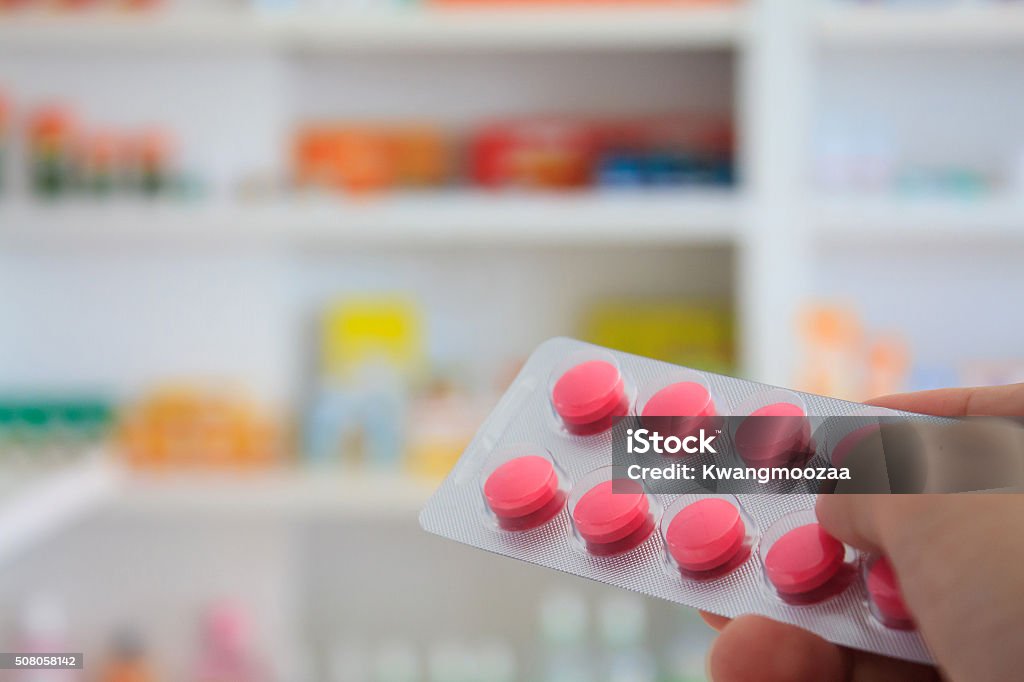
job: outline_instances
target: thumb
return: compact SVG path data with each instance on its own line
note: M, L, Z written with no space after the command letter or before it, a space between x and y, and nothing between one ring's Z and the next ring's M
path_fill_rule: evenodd
M1012 679L1024 665L1024 652L1014 640L1024 621L1024 582L1019 578L1024 561L1024 495L1008 494L958 495L821 495L815 508L821 525L839 539L855 547L888 555L897 575L906 603L939 664L956 680Z

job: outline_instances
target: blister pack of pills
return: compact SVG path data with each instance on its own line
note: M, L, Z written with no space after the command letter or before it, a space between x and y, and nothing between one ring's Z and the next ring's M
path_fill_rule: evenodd
M841 645L904 659L929 663L931 658L904 605L892 569L883 557L865 556L826 533L815 521L815 491L826 485L855 439L869 428L850 421L839 438L820 428L823 419L870 414L901 414L659 362L558 337L536 349L419 518L424 530L496 553L729 617L753 612L804 628ZM624 461L618 458L626 450L646 453ZM650 417L659 419L657 428L643 428ZM746 472L759 481L737 481Z

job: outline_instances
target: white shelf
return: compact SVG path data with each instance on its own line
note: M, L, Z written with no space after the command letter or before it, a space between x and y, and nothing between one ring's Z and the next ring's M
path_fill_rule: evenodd
M727 242L735 232L740 213L734 192L684 191L652 191L549 195L460 193L387 196L361 201L317 200L231 206L202 206L120 203L113 200L108 204L71 201L59 204L0 207L0 242L8 244L52 245L116 242L224 243L229 244L272 242L296 244L396 246L469 243L528 244L601 244Z
M299 471L222 474L216 473L129 475L113 504L112 511L119 515L172 515L191 520L196 515L206 518L213 516L270 516L280 518L355 518L394 519L415 518L439 483L395 475L303 470Z
M230 49L249 47L305 51L328 51L362 49L442 48L447 50L471 48L504 49L621 47L628 48L728 47L738 41L744 28L744 14L737 5L695 5L674 7L570 8L532 9L447 9L374 11L335 13L182 12L139 16L89 13L79 16L15 14L0 19L0 50L47 49L65 51L72 48L105 49L157 49L171 47Z
M5 492L0 498L0 561L6 561L35 544L57 534L61 529L78 521L86 514L102 506L113 496L120 483L120 471L105 459L90 459L67 467L44 473L35 473L26 480L11 481L12 472L5 471Z
M382 520L414 519L436 488L438 482L395 475L304 470L243 473L190 473L144 474L128 472L107 457L97 456L57 470L19 475L7 470L0 482L0 563L10 560L93 513L103 511L117 517L171 517L191 522L199 515L203 519L214 517L263 517L304 520L348 518Z
M817 37L821 42L831 45L875 48L884 45L900 47L1024 47L1024 8L1011 3L1000 6L998 2L940 5L929 3L918 6L894 6L894 2L871 6L863 4L828 0L819 11L817 18Z
M819 202L814 212L814 227L819 236L850 241L896 240L915 239L972 242L1024 242L1024 197L994 197L982 199L923 198L860 198L842 197Z

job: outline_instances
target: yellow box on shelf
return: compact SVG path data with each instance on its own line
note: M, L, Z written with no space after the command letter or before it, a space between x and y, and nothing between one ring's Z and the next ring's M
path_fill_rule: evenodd
M420 310L414 302L404 296L381 296L349 297L328 307L323 316L321 351L322 372L324 377L341 380L350 379L360 368L373 363L383 363L404 374L416 373L423 363L423 337Z
M652 298L623 298L604 301L589 308L581 320L581 336L592 343L659 360L724 373L730 373L735 368L735 329L733 312L730 306L714 300L704 301L686 299Z

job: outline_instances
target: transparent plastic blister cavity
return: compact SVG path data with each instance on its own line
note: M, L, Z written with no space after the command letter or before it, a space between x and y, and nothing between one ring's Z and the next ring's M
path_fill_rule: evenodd
M853 584L856 576L857 556L854 550L829 534L818 524L813 510L806 509L791 513L777 520L765 531L760 554L765 582L771 593L787 604L800 606L823 602L844 592Z
M888 558L878 555L864 555L861 560L861 577L867 597L868 608L879 623L888 628L900 630L914 630L916 625L904 602L900 586Z
M526 531L543 525L556 516L564 507L570 482L568 477L545 448L527 444L517 444L499 450L489 457L480 476L481 490L487 517L498 529L509 531Z
M682 438L696 434L702 429L709 431L720 428L721 421L718 410L721 403L704 377L696 371L677 367L657 380L648 383L638 393L636 413L642 425L652 428L657 427L666 435L672 435Z
M753 494L726 483L709 490L696 485L673 495L628 478L613 462L613 428L620 419L674 418L657 424L681 438L702 430L714 434L738 467L802 467L834 464L834 458L862 457L877 419L903 414L667 364L560 337L538 346L419 518L423 527L432 533L496 553L729 617L756 613L809 630L838 644L908 660L930 662L930 655L911 622L901 618L899 592L878 557L863 557L819 528L813 512L815 495L766 485ZM675 462L711 461L700 454L658 455Z
M612 466L607 466L590 472L579 480L569 497L568 508L579 547L594 556L611 556L623 554L641 546L654 534L655 525L661 514L660 503L638 482L620 477Z
M750 561L759 536L759 529L751 517L746 513L737 497L727 494L694 493L679 495L663 514L660 526L664 544L666 564L670 572L691 580L713 580L725 577Z

